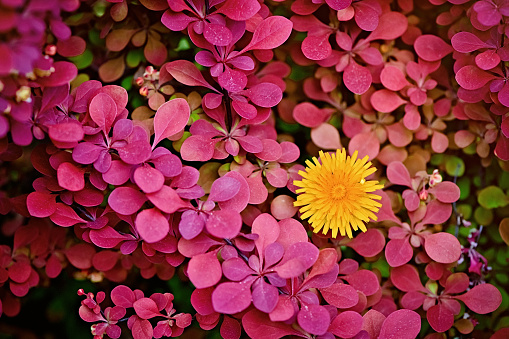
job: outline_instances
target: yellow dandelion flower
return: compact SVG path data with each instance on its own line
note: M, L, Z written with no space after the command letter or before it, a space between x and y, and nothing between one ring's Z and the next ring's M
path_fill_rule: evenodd
M307 219L317 234L321 229L324 235L331 229L332 237L336 238L339 230L340 235L352 238L352 229L366 231L365 223L371 220L377 221L376 213L382 205L376 200L380 200L381 196L370 193L384 186L377 181L366 181L365 178L376 171L376 167L371 167L372 163L368 161L368 155L361 159L357 159L358 152L356 150L351 157L346 155L344 148L334 154L319 152L321 164L317 158L313 157L313 162L306 160L307 169L299 172L303 180L294 181L294 185L301 188L296 190L298 195L294 205L300 207L301 219Z

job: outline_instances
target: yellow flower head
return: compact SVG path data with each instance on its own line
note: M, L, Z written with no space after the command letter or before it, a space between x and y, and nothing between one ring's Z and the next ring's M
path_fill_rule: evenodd
M334 154L319 152L321 164L317 158L313 156L313 162L306 160L307 169L299 172L303 179L299 181L294 181L294 185L301 188L295 191L299 194L293 206L300 206L301 219L309 218L309 222L316 233L322 229L323 234L327 234L330 229L334 239L339 232L341 236L347 235L352 239L352 230L361 229L364 233L367 229L365 225L370 219L376 221L378 217L373 213L377 213L382 204L376 200L382 199L379 195L368 193L384 187L377 181L366 181L365 178L375 172L376 168L372 167L367 155L362 159L357 159L357 150L351 157L346 155L344 148Z

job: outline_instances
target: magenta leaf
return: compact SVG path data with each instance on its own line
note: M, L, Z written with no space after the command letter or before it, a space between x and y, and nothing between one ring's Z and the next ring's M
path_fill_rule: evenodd
M273 49L283 44L289 37L292 31L293 24L290 20L280 16L270 16L257 25L250 42L239 54L245 53L246 51L258 49L267 50Z
M359 254L365 257L373 257L382 251L385 245L385 237L380 230L371 228L366 231L367 232L357 234L354 239L347 244L347 246L355 250Z
M189 120L190 112L189 105L185 99L177 98L164 103L164 104L159 107L154 117L154 126L155 138L153 144L154 147L162 140L183 130Z
M434 330L438 332L444 332L448 330L453 326L454 322L454 315L445 305L440 304L430 307L427 311L426 316L429 323Z
M476 35L469 32L459 32L454 35L451 39L451 43L454 49L459 52L464 53L469 53L477 50L482 48L486 48L490 47L486 43L479 39Z
M389 315L384 322L380 330L379 339L413 339L417 337L420 331L421 327L421 318L418 313L410 310L402 309L394 312Z
M264 82L251 87L243 92L249 97L249 98L253 103L261 107L267 107L269 108L277 105L281 100L283 95L280 87L272 83Z
M219 202L220 209L229 209L241 213L247 205L249 201L250 196L250 192L248 184L245 178L239 173L235 171L231 171L222 176L225 177L232 178L240 182L240 188L237 194L233 197L227 201Z
M187 272L190 279L196 288L206 288L215 285L221 279L222 273L221 266L217 258L217 251L214 251L203 254L196 255L192 257L189 263ZM250 296L249 298L249 304L250 302Z
M223 262L222 267L223 273L226 278L232 281L241 281L249 275L253 273L253 270L246 264L244 260L237 257L233 257Z
M368 332L370 338L378 338L382 325L386 318L383 314L378 311L372 309L367 312L363 315L364 320L362 330Z
M168 186L164 185L159 191L152 193L146 194L146 197L158 208L162 211L166 213L173 213L179 209L184 207L188 207L190 205L181 199L176 191Z
M70 121L72 122L65 122L54 125L49 126L49 135L52 140L59 142L70 143L77 142L83 139L84 135L83 129L80 123Z
M402 71L398 68L394 66L385 66L380 75L381 82L386 88L392 91L399 91L409 84L405 76Z
M292 328L292 326L281 322L271 322L268 315L255 309L253 309L245 314L242 319L242 325L249 337L254 338L279 339L285 336L290 336L294 335L301 336L300 332Z
M212 184L210 190L209 199L213 201L219 202L226 201L231 199L239 192L241 185L239 181L234 178L228 177L222 177L215 180Z
M57 170L57 176L58 182L61 187L71 191L78 191L82 190L85 186L85 180L84 176L85 172L83 169L79 168L71 163L65 162L60 164Z
M436 35L425 34L420 36L416 39L414 43L414 47L416 52L419 57L426 61L436 61L440 60L450 53L453 52L453 48Z
M133 176L134 182L146 193L153 193L158 191L162 188L165 179L162 173L156 169L147 164L145 164L135 169Z
M363 325L363 317L359 313L352 311L347 311L341 313L334 318L330 326L329 331L333 334L342 338L352 338L358 334L361 330Z
M495 311L500 305L502 301L502 296L499 290L494 286L490 284L485 283L474 287L466 293L455 297L456 298L464 302L466 306L476 313L482 314L486 314Z
M234 282L227 282L219 285L212 294L212 303L215 311L220 313L229 314L234 314L245 310L251 303L251 292L250 290L251 284L247 282L242 282L238 283Z
M133 324L132 327L131 331L134 339L149 339L153 337L153 328L149 320L143 319L136 319Z
M313 244L306 242L299 243L296 243L288 247L282 260L275 269L279 276L285 279L296 277L312 266L318 258L319 252L318 248Z
M118 285L111 291L110 296L112 300L112 301L115 305L120 306L126 308L132 307L133 304L136 299L134 292L128 287L124 285Z
M381 16L377 27L366 39L367 41L380 40L390 40L395 39L399 37L404 34L407 29L408 25L408 21L405 15L398 12L391 11L387 12Z
M136 217L135 222L136 228L141 238L148 243L153 243L161 240L168 234L169 230L169 224L167 219L162 215L158 209L152 208L153 209L142 210Z
M269 313L273 311L276 306L278 299L279 293L277 288L267 283L263 279L259 279L253 284L252 297L253 305L259 310L265 313Z
M145 319L149 319L155 317L160 316L160 314L157 305L155 301L149 298L142 298L138 300L137 300L133 303L133 307L136 313L140 318Z
M277 222L270 214L264 213L255 218L252 224L252 234L258 234L258 238L254 241L259 254L262 259L266 246L276 241L279 236L280 230L279 224Z
M427 207L425 216L421 222L423 224L440 224L446 222L450 217L452 212L452 208L451 204L446 204L442 203L437 200L434 200L429 203Z
M297 321L300 326L306 331L314 335L322 335L326 333L329 327L330 323L330 314L326 308L320 305L315 305L311 304L309 305L305 305L300 311L297 316Z
M366 270L359 270L355 272L344 277L345 280L353 287L362 292L367 296L375 294L380 288L380 284L376 275L372 271Z
M303 53L305 57L311 60L323 60L330 56L332 52L332 48L330 44L329 39L331 32L327 32L329 33L324 34L308 36L303 40L301 48Z

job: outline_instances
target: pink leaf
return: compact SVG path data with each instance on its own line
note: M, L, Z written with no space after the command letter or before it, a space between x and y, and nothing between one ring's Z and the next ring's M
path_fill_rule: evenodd
M179 209L184 207L188 207L190 205L183 200L182 200L176 191L169 186L163 185L159 191L152 193L146 194L146 197L158 208L162 211L166 213L173 213Z
M387 261L391 267L396 267L401 266L407 263L412 259L413 255L413 249L409 242L408 238L404 238L402 239L393 239L388 242L385 250L385 254Z
M210 189L209 199L216 202L229 200L239 192L241 185L239 181L233 178L229 177L222 177L215 180L212 185Z
M380 146L379 140L374 132L370 131L371 132L367 132L358 134L351 139L348 148L349 153L352 154L356 151L358 151L358 157L362 158L367 155L371 161L372 160L375 159L378 154L379 154Z
M169 73L178 81L185 85L190 86L202 86L210 89L216 92L219 92L206 81L201 73L193 63L189 61L185 60L176 60L166 64L166 68Z
M222 13L231 19L237 21L245 21L249 19L255 15L259 11L261 7L257 0L228 0L214 13Z
M330 56L332 52L332 48L330 44L329 39L331 32L327 32L326 34L314 35L309 35L303 40L301 48L303 53L305 57L311 60L323 60Z
M220 281L222 274L221 266L217 258L217 251L213 251L206 253L193 256L190 261L188 266L187 273L191 281L196 288L206 288L214 285ZM249 300L250 303L250 297Z
M133 214L138 211L143 204L146 200L145 195L137 190L130 187L119 187L113 190L108 199L108 203L111 208L116 212L123 215L129 215Z
M251 293L250 291L251 283L245 282L235 283L237 282L227 282L219 285L212 294L212 303L215 311L220 313L229 314L234 314L245 310L251 303Z
M300 243L296 243L292 245L287 249L283 258L275 269L279 276L284 279L296 277L312 266L318 258L319 250L315 245L307 242L302 242ZM254 222L253 227L254 229Z
M162 173L158 170L154 168L147 164L145 164L135 169L134 174L133 173L134 182L146 193L153 193L158 191L162 188L165 179Z
M372 272L368 270L359 270L355 272L344 277L344 278L351 286L365 294L366 296L370 296L376 293L380 288L380 284L376 275Z
M466 306L476 313L482 314L486 314L495 311L499 307L502 302L502 296L499 290L494 286L490 284L482 284L474 287L466 293L462 295L455 297L464 302Z
M154 117L154 127L155 137L153 146L157 145L162 140L183 130L189 120L190 114L190 110L189 105L185 99L180 98L176 98L165 103L159 107Z
M405 15L398 12L387 12L380 17L379 23L375 30L366 38L367 41L380 40L392 40L397 38L404 34L407 29L408 25L408 21Z
M255 244L259 254L262 259L266 245L267 246L276 241L279 235L280 231L279 225L275 219L269 214L263 213L258 216L253 222L251 232L254 234L258 234L259 238L255 240Z
M413 339L417 337L420 331L421 327L421 318L418 313L410 310L401 309L390 314L386 319L382 325L378 339Z
M80 191L85 187L84 170L83 170L68 162L65 162L60 164L57 170L57 177L59 185L63 188L67 189L71 191Z
M319 126L327 120L331 116L325 110L319 109L311 103L307 102L303 102L296 105L293 110L293 116L296 121L302 125L307 127L314 128Z
M452 294L461 293L465 291L469 286L470 280L469 282L469 278L467 274L460 272L462 273L455 273L450 275L446 280L444 294Z
M124 285L118 285L112 290L110 295L111 299L115 305L126 308L132 307L133 304L136 299L134 292L128 287Z
M50 217L51 221L58 225L63 227L67 227L72 226L78 223L86 223L86 221L79 217L75 211L69 206L62 203L57 203L57 207L54 213Z
M405 76L402 71L398 68L394 66L385 66L380 75L380 79L383 85L388 89L392 91L398 91L402 89L409 84Z
M393 111L407 102L401 98L397 93L384 89L383 89L376 92L371 96L370 101L374 109L380 112L389 113Z
M440 60L450 53L453 52L453 48L436 35L425 34L420 36L415 40L414 45L415 50L419 57L426 61L436 61Z
M153 300L149 298L142 298L138 300L137 300L133 303L133 307L136 313L140 318L145 319L149 319L155 317L160 316L160 314L157 305L154 300Z
M458 186L452 182L444 181L446 182L441 182L437 184L433 187L428 190L428 193L432 194L435 198L441 202L446 203L451 203L455 202L459 199L460 195L460 190Z
M359 300L359 296L356 289L349 285L340 283L335 283L329 287L320 289L321 294L327 303L341 309L345 309L353 307L357 304Z
M272 83L264 82L251 87L243 92L249 97L249 98L253 103L261 107L265 107L269 108L277 105L281 101L282 97L282 92L280 87Z
M390 278L395 287L402 291L406 292L413 291L421 291L426 292L426 290L423 286L420 280L419 274L416 268L411 265L407 264L402 266L394 268L392 270Z
M270 16L262 21L256 28L253 34L253 36L250 42L239 54L245 53L247 51L257 49L269 50L281 46L288 38L292 31L293 23L289 20L280 16Z
M373 309L372 309L367 312L363 315L364 320L362 330L368 332L370 338L378 338L382 325L386 318L383 314Z
M347 311L341 313L333 319L329 329L329 332L342 338L352 338L360 332L362 328L363 324L363 317L359 313L352 311Z
M297 316L297 321L300 327L311 334L319 336L325 334L329 328L330 322L330 314L326 308L320 305L315 305L311 304L303 307L300 311Z
M242 226L242 219L239 213L229 210L220 210L218 211L214 211L209 217L206 224L207 229L211 235L220 238L228 238L228 239L236 237L239 233Z
M136 217L135 222L136 228L141 238L148 243L153 243L161 240L168 234L169 230L169 224L167 219L160 213L158 209L152 208L153 209L142 210Z
M371 86L372 78L370 71L365 67L358 65L353 59L345 69L343 75L343 80L346 87L352 92L356 94L362 94L366 92L369 88Z
M450 217L452 212L452 208L451 204L446 204L442 203L437 200L432 200L428 205L426 210L426 214L421 222L423 224L440 224L446 222Z
M92 258L96 252L93 246L89 244L81 243L82 244L77 244L69 248L65 252L65 254L70 263L77 268L82 270L92 268Z
M51 139L59 142L70 143L77 142L83 139L84 135L83 129L80 123L76 122L63 122L58 124L49 126L48 131L49 129L49 135Z
M278 160L281 156L282 154L282 150L278 142L274 140L270 139L264 139L262 140L263 150L260 152L255 153L258 158L267 161L274 161Z
M429 323L434 330L438 332L444 332L448 330L453 326L454 322L454 315L448 308L441 304L430 307L427 311L426 316Z
M339 132L337 128L328 123L323 123L315 128L311 129L311 139L315 145L322 149L332 150L341 149L342 147L340 140L340 136Z
M133 336L133 339L151 339L153 336L153 328L149 320L144 320L136 319L133 324L132 327L131 331Z
M461 68L456 74L456 80L461 87L467 90L475 90L479 89L485 85L492 80L496 78L496 76L492 74L482 70L475 66L471 65L468 65Z
M406 293L405 293L401 299L401 304L404 308L414 310L420 308L423 304L424 301L426 297L426 295L420 292L415 291L411 291Z
M181 155L183 160L190 161L207 161L211 159L214 154L214 147L217 141L206 136L202 135L192 135L186 139L183 143L181 147Z
M434 131L431 142L431 146L434 152L438 153L442 153L446 150L449 145L449 142L448 138L445 134L435 131Z
M228 209L239 212L243 211L247 205L250 197L250 193L248 184L245 178L239 173L235 171L231 171L227 173L222 177L227 177L235 179L240 183L240 188L237 194L229 200L218 203L221 209Z
M454 49L459 52L464 53L469 53L477 50L482 48L486 48L489 46L478 38L475 34L468 32L459 32L454 35L451 39L451 43Z

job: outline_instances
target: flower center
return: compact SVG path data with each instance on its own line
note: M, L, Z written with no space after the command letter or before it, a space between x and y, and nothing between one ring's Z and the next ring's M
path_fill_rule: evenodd
M331 191L331 195L334 200L340 200L345 197L346 193L346 189L344 185L342 184L336 184L332 187Z

